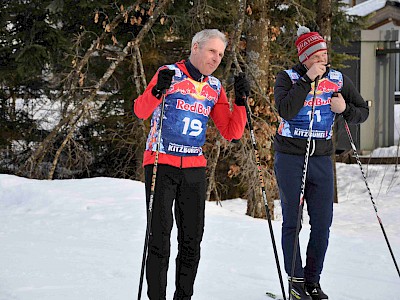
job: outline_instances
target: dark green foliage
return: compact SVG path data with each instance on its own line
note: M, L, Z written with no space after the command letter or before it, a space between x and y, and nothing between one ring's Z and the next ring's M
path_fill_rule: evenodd
M27 150L28 144L32 141L39 141L42 137L42 131L38 128L37 123L26 108L30 107L29 101L36 101L48 92L46 79L43 75L48 71L48 66L52 64L56 59L61 42L61 33L46 24L47 14L45 9L46 1L2 1L0 9L0 58L1 64L0 73L1 129L0 133L1 149L7 149L7 157L12 156L14 150L23 152Z

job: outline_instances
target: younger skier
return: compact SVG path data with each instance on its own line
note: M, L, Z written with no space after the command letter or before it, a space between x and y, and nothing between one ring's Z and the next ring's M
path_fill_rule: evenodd
M332 136L333 126L336 114L342 114L348 123L355 124L362 123L367 119L369 112L368 106L356 89L350 79L340 72L329 68L326 41L316 32L312 32L307 28L301 26L298 31L298 37L295 43L298 53L300 63L288 70L282 71L277 75L274 92L276 107L279 114L282 118L274 140L275 160L274 166L280 194L283 218L282 231L282 242L285 270L289 276L290 285L290 299L303 300L311 300L328 299L327 295L321 290L320 279L324 260L328 245L330 227L332 222L333 210L333 170L331 156L333 152ZM305 265L303 268L299 245L295 250L296 231L299 209L304 164L306 154L309 158L305 186L305 193L304 197L310 219L311 230L306 254ZM309 153L305 154L313 102L315 106ZM294 270L292 270L293 250L297 253ZM314 88L316 90L314 103Z

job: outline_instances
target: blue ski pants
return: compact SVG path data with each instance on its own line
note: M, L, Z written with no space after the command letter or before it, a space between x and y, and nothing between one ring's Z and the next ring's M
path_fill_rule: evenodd
M328 245L330 227L332 223L333 213L333 174L332 161L330 156L310 156L308 163L308 171L306 176L305 191L304 196L311 227L306 253L306 259L304 269L300 251L300 243L298 243L294 277L305 278L306 282L319 282ZM284 258L284 264L286 273L291 277L292 271L292 264L293 252L296 236L296 229L300 204L300 197L305 157L300 155L292 155L279 152L276 152L274 169L279 189L281 201L283 221L282 226L282 246Z

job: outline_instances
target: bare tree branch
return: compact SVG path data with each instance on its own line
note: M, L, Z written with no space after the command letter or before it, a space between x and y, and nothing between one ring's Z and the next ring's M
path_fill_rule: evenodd
M81 73L83 68L88 62L90 58L98 49L102 43L109 33L113 31L119 24L121 22L125 19L125 16L134 11L136 7L146 0L138 0L136 3L130 6L125 10L115 17L112 22L107 25L104 31L97 39L93 41L91 45L74 69L71 75L74 79L71 83L70 89L75 89L78 83L79 77Z
M121 62L123 62L131 49L138 46L154 24L161 12L165 10L171 0L165 0L160 2L156 8L134 40L127 43L123 50L116 59L111 64L100 80L97 83L94 88L87 97L82 100L80 105L77 107L58 123L49 135L42 141L38 147L26 162L20 171L24 173L27 172L29 177L35 176L36 170L50 147L61 128L68 125L70 126L67 136L65 140L69 139L75 130L77 122L82 119L90 109L88 106L95 98L100 90L112 75ZM57 164L58 158L53 159L53 169L55 164ZM119 16L119 20L122 20L121 14L123 16L125 12L122 12ZM82 62L79 67L83 66L86 63ZM78 118L73 118L78 115L82 116ZM91 47L88 52L92 51ZM91 55L85 56L85 58Z

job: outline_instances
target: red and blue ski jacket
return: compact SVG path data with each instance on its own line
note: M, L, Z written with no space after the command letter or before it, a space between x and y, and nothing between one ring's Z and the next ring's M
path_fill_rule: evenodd
M168 68L175 71L170 88L166 91L162 129L158 163L165 164L180 168L205 167L207 163L202 150L206 137L207 123L210 116L223 137L228 140L240 139L243 133L246 122L246 114L245 107L234 105L232 112L224 89L218 79L212 76L204 76L203 80L199 82L191 77L183 61L171 65L163 65L160 69ZM146 119L152 115L150 130L147 140L143 161L144 166L154 163L159 131L162 99L157 99L152 93L152 89L157 84L158 71L151 80L144 93L137 98L134 103L134 112L138 118Z

